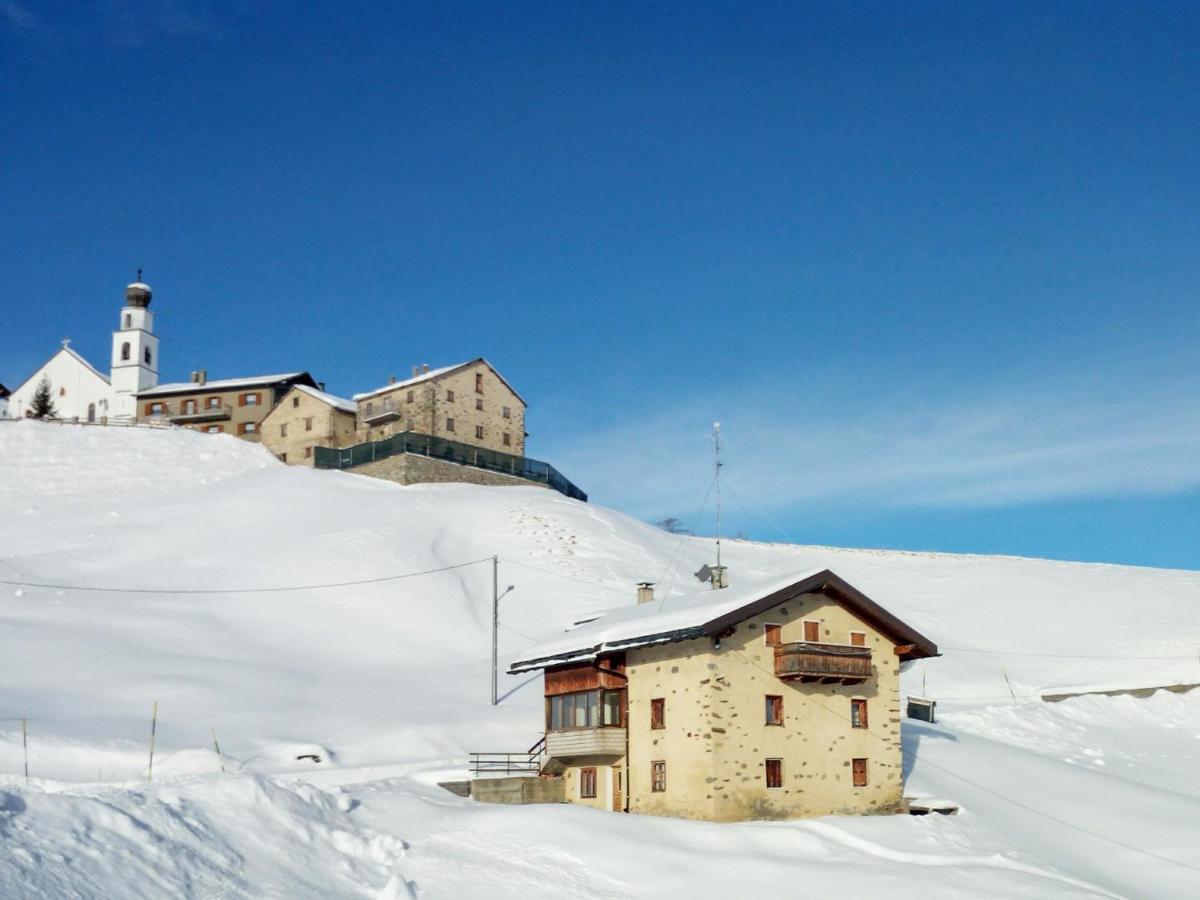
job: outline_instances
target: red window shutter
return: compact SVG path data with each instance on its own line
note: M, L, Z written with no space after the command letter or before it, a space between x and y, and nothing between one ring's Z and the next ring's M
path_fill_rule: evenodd
M651 729L661 729L665 727L665 698L656 698L651 700Z
M769 646L779 646L782 644L781 633L781 625L775 624L764 624L764 641Z
M807 642L818 642L820 638L820 627L818 622L810 621L804 621L804 640Z
M859 632L851 632L850 637L850 642L852 646L866 646L866 637L865 633Z
M766 785L767 788L782 788L782 759L767 759L765 767Z
M855 787L867 786L867 758L854 758L852 761L853 783Z

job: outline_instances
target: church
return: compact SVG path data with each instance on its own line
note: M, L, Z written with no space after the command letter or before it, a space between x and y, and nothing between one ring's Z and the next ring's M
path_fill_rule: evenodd
M158 385L158 339L154 333L154 315L149 308L152 297L151 287L141 281L139 272L139 280L129 285L125 292L125 305L121 308L118 329L113 332L109 374L105 375L69 346L70 340L64 340L60 349L16 388L8 398L8 417L24 418L32 415L34 397L43 381L48 385L56 419L95 423L110 422L133 423L136 419L138 393Z

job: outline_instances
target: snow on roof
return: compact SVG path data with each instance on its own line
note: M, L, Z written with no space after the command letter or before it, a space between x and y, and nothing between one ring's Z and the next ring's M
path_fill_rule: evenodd
M135 282L128 285L127 289L133 288L146 290L147 291L151 291L151 287L147 284L143 282Z
M549 663L591 658L608 649L622 649L681 639L681 632L695 631L698 637L705 624L824 571L816 569L718 590L707 589L693 594L634 605L631 592L631 605L608 610L554 638L549 639L530 648L510 666L510 673L543 667Z
M353 401L339 397L306 385L299 384L294 387L300 391L343 412L352 413L356 413L357 407Z
M386 392L407 387L430 380L477 363L482 363L488 366L492 371L521 402L525 402L521 396L495 367L482 356L462 363L435 369L417 375L411 378L384 386L368 392L352 395L355 401L367 399Z
M440 376L470 364L469 362L431 370L408 379L389 384L377 389L364 393L355 394L352 399L357 400L364 399L392 390L411 386Z
M191 382L172 383L164 384L139 392L138 397L151 396L181 392L214 391L277 383L306 376L306 372L294 372L289 373L255 376L231 379L210 380L202 384Z

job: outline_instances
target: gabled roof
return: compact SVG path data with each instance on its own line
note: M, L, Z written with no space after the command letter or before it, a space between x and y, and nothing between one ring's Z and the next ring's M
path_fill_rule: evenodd
M0 399L6 398L10 396L11 392L0 382Z
M19 384L13 392L18 391L31 381L36 375L58 355L65 353L83 365L86 369L105 383L110 384L110 378L101 373L77 352L68 346L63 346L53 354L27 378Z
M364 400L390 391L405 388L444 376L479 363L485 364L522 403L527 405L525 400L494 366L482 356L462 363L431 370L408 379L387 385L368 392L356 394L352 397L356 401Z
M936 645L827 568L738 587L704 591L693 595L614 609L529 649L508 667L510 675L550 666L593 659L601 654L703 637L717 637L734 625L803 594L824 593L901 646L910 648L900 655L901 661L938 656Z
M294 389L299 391L341 411L353 414L357 414L357 406L353 401L339 397L304 384L296 384Z
M237 389L243 387L270 386L294 381L316 387L316 383L308 372L293 372L280 374L264 375L230 379L209 380L202 384L191 382L167 383L139 392L138 398L176 394L197 393Z

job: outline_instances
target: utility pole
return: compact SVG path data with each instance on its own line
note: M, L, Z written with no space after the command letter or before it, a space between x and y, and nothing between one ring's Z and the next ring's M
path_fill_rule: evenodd
M721 540L722 520L721 479L720 442L720 422L715 422L713 426L715 477L717 511L716 564L719 572L721 565Z
M491 677L491 702L494 707L498 704L498 605L499 601L498 582L498 556L494 555L492 559L492 585L493 603Z

